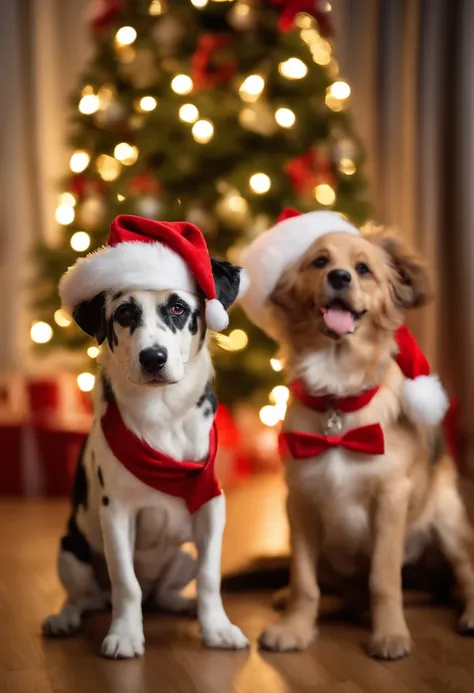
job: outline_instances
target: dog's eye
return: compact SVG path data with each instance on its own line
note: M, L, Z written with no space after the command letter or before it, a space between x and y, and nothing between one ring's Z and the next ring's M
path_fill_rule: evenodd
M311 263L313 267L320 269L326 267L329 261L327 257L325 256L320 256L317 258Z
M128 327L131 323L133 319L133 310L131 306L127 305L122 305L116 310L115 315L115 319L120 325L124 327Z
M367 264L362 262L358 262L360 263L357 263L355 268L358 274L361 276L367 275L371 273L369 268Z
M170 309L171 314L175 316L180 316L184 313L185 309L185 308L182 304L178 303L177 303L173 305L172 305Z

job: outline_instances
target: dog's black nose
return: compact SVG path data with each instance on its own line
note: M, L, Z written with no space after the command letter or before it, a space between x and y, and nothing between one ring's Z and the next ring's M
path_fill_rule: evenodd
M342 269L335 269L328 272L327 279L331 287L337 290L341 290L346 288L351 282L351 275L349 271Z
M164 347L152 347L140 351L139 360L144 370L149 373L153 374L161 370L167 362L167 349Z

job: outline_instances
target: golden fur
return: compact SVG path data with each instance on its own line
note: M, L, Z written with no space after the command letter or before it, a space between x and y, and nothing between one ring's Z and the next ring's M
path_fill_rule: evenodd
M434 537L453 569L465 603L459 625L462 632L474 632L474 536L457 489L456 464L438 442L440 433L411 423L403 410L402 389L404 378L393 357L396 352L394 333L403 322L406 309L424 304L430 297L428 276L422 260L407 249L398 238L373 228L368 235L328 234L314 243L300 261L283 275L271 297L272 310L290 379L301 378L311 394L353 395L379 384L380 390L366 408L342 416L343 431L379 421L385 437L385 455L373 457L336 448L310 460L285 460L292 553L290 604L281 621L261 634L261 644L268 649L281 651L305 648L313 640L319 603L318 568L322 559L335 572L354 581L362 566L368 565L372 620L372 634L368 651L374 656L391 659L406 655L412 646L403 611L401 574L403 564L418 559ZM325 277L334 268L349 270L353 281L341 296L347 306L360 315L353 333L340 337L328 331L319 309L335 297ZM290 401L283 430L297 430L322 434L329 415L311 410L297 400ZM359 263L366 263L369 272L361 275L357 271Z

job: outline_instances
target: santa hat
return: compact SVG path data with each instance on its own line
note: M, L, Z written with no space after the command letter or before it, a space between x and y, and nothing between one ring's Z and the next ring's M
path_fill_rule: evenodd
M250 319L272 338L277 339L271 317L268 300L285 270L297 263L316 240L329 233L337 233L360 234L359 230L337 213L325 211L317 211L301 214L294 210L285 210L274 227L260 235L242 254L242 264L250 278L251 290L242 301L242 306ZM402 326L396 333L396 339L399 351L396 360L407 380L404 384L404 408L411 420L417 423L433 426L441 422L447 411L449 404L447 396L437 376L430 374L430 365L406 326Z
M81 302L90 300L99 293L127 289L155 290L174 289L196 293L198 286L207 301L205 315L208 328L219 332L228 326L228 315L222 303L217 299L216 290L209 253L203 234L195 225L187 222L160 222L132 215L120 215L112 222L109 238L106 245L83 258L78 259L74 266L70 267L61 280L59 290L64 307L71 315ZM238 297L242 296L248 284L246 275L240 268Z

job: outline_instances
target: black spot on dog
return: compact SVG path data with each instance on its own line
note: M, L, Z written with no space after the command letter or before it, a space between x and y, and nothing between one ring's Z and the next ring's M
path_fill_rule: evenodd
M97 474L99 482L102 488L104 488L104 480L102 470L100 466L99 466L97 470Z
M201 310L199 309L195 309L197 310L192 311L191 316L189 323L189 330L192 335L196 335L198 331L198 324L199 326L198 320L201 314Z
M120 292L116 292L113 296L113 300L118 300L123 294L123 292L119 291Z
M71 494L71 501L74 508L76 509L82 506L86 511L88 507L88 484L84 464L84 457L87 440L86 438L81 449L78 459Z
M143 310L137 301L132 297L127 301L119 305L114 312L113 317L114 321L118 323L122 327L130 329L130 333L133 334L137 328L143 325Z
M177 294L173 293L168 297L166 301L157 307L158 315L164 324L174 333L183 330L192 312L191 308L188 303ZM183 311L178 315L174 315L172 312L172 308L177 305ZM197 324L196 326L196 333L197 331Z
M76 306L73 312L73 318L80 328L87 334L95 338L98 343L102 344L106 337L105 316L105 293L101 292L92 299L88 301L83 301Z
M115 402L115 397L112 386L110 382L103 373L101 378L102 382L103 395L106 402L111 403Z
M115 332L114 327L114 318L112 315L107 321L106 331L107 339L111 351L114 351L115 346L117 346L119 342L118 343L118 338Z
M105 494L102 498L102 505L104 506L108 506L110 501L108 496L105 496Z
M78 527L74 515L72 515L69 520L67 530L67 534L62 537L60 544L63 551L71 552L79 561L90 565L92 561L92 553L91 548L86 539Z
M205 388L204 392L198 401L197 404L198 407L202 407L205 403L209 403L210 407L210 411L209 409L204 410L204 415L207 416L211 414L215 414L218 404L217 399L209 383L208 383Z
M208 417L212 415L213 413L211 408L209 408L204 411L204 417L208 418Z
M241 267L220 259L211 258L212 271L216 290L216 296L226 309L230 307L234 302L239 294Z

